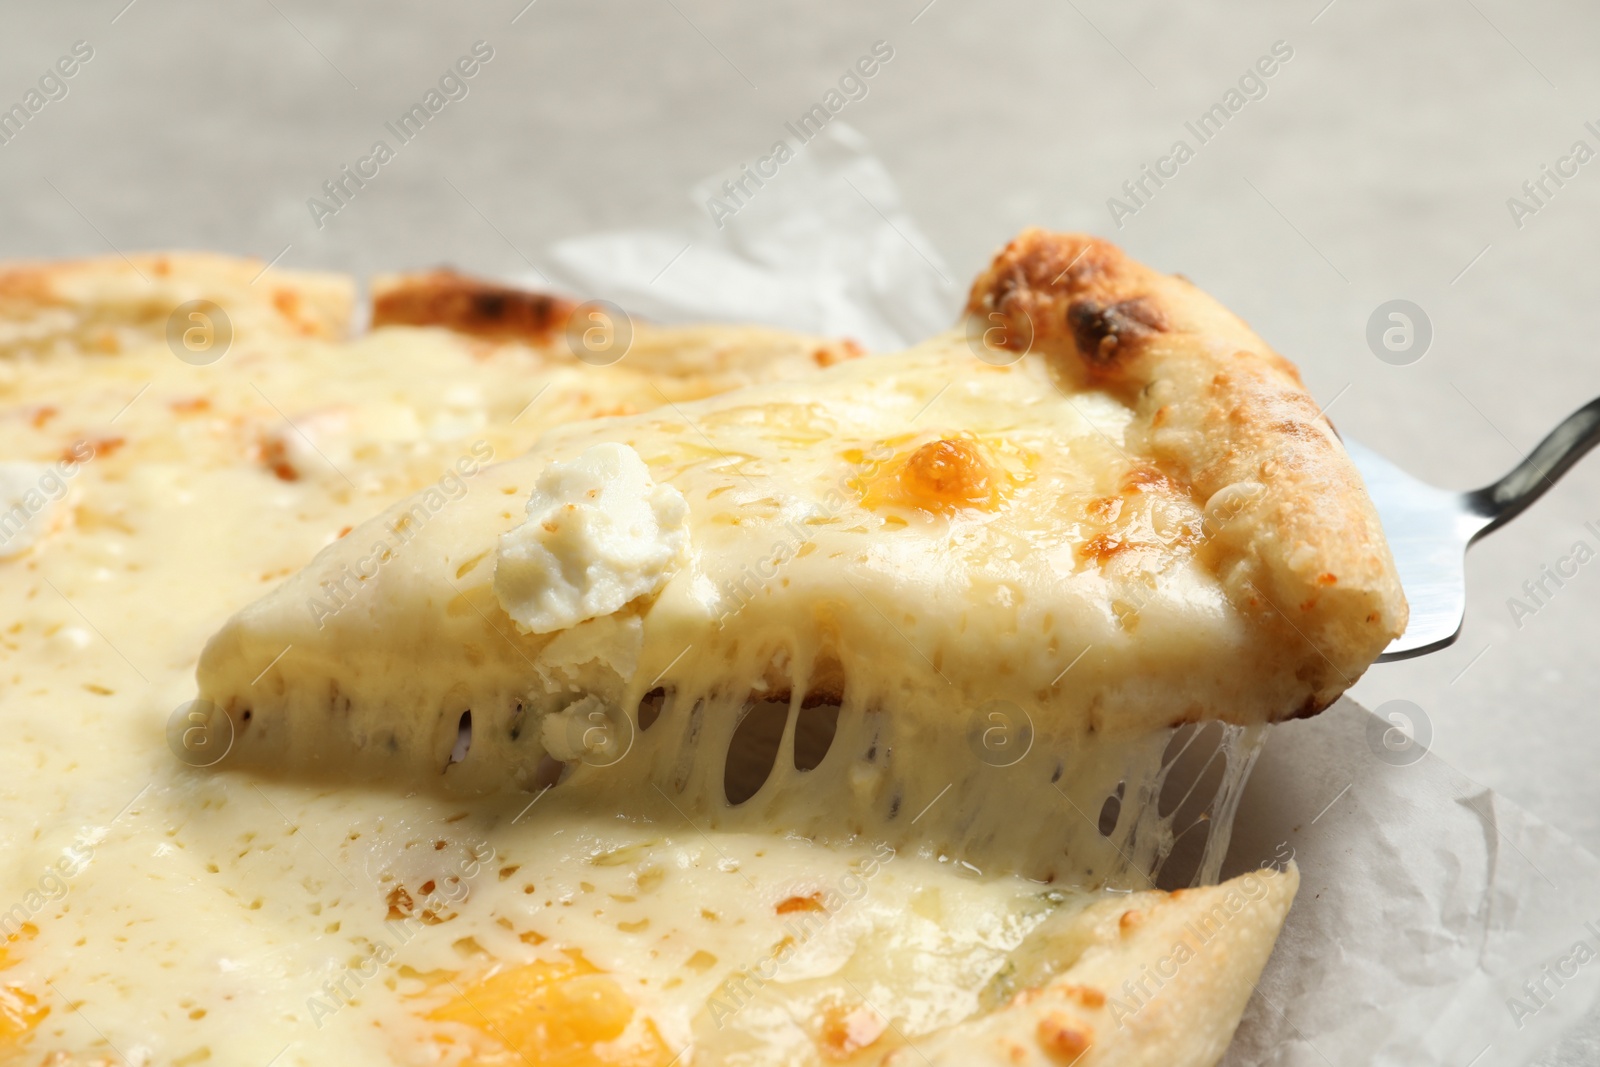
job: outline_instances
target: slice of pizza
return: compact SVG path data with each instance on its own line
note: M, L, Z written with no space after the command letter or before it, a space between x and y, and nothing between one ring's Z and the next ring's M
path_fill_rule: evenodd
M1376 515L1353 466L1291 366L1191 283L1144 269L1101 241L1028 232L1002 251L971 292L972 325L904 351L629 418L561 427L520 458L482 470L459 501L431 491L400 502L323 552L305 570L238 615L212 639L199 668L200 691L229 715L242 763L400 777L467 793L558 775L578 788L626 775L667 788L709 817L810 820L807 809L785 810L802 778L844 790L832 819L908 823L920 795L971 777L971 744L1032 744L1049 753L1032 772L1046 785L1092 781L1085 802L1127 780L1117 762L1170 726L1211 721L1247 726L1317 713L1353 683L1404 623L1406 609ZM729 803L723 758L744 723L768 704L784 709L775 771ZM1038 832L972 793L970 835L1002 851ZM793 770L807 733L801 720L828 713L841 757L811 772ZM631 747L628 769L591 773L601 743Z

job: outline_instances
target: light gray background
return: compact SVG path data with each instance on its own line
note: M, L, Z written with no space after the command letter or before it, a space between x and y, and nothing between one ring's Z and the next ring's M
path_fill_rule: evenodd
M1600 159L1587 165L1519 229L1505 202L1579 138L1600 149L1582 122L1600 118L1600 73L1593 58L1600 13L1576 2L1311 0L1195 5L897 0L887 4L536 0L421 7L252 0L214 4L100 0L0 8L0 103L11 104L79 38L96 49L64 99L48 104L0 155L0 257L53 257L187 246L282 258L282 266L371 271L447 262L486 273L520 272L555 239L680 216L692 181L760 155L878 39L896 54L843 117L869 137L953 278L969 278L998 244L1027 224L1110 235L1152 265L1186 274L1240 313L1296 363L1339 427L1442 486L1471 487L1499 476L1566 412L1600 393L1591 314L1600 280ZM1404 697L1427 711L1436 755L1600 850L1599 559L1517 628L1506 601L1581 538L1600 548L1582 523L1600 519L1600 458L1577 469L1528 514L1472 551L1467 626L1458 646L1423 660L1374 668L1354 692L1368 707ZM496 52L469 88L319 232L305 206L324 180L357 158L479 38ZM1119 230L1105 200L1161 154L1278 39L1295 55L1223 132ZM1401 296L1422 305L1434 325L1432 349L1414 366L1386 366L1366 348L1365 323L1377 304ZM1585 1043L1572 1039L1563 1054L1580 1063Z

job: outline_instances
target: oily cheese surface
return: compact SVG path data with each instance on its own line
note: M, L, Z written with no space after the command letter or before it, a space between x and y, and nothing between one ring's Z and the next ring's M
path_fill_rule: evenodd
M1029 231L1006 247L973 286L968 326L904 351L625 419L563 428L526 455L489 470L457 506L427 491L397 505L227 623L201 659L200 684L244 738L239 756L299 768L349 758L351 768L474 789L496 788L549 758L568 763L545 718L581 697L630 719L654 691L691 709L716 696L727 706L689 714L727 725L750 699L835 702L853 718L885 711L904 743L932 744L986 701L1000 700L1042 733L1070 746L1089 738L1135 738L1185 723L1216 721L1248 726L1316 713L1340 694L1404 626L1405 606L1377 518L1347 455L1289 363L1188 281L1155 273L1095 239ZM533 607L528 573L554 560L529 510L547 478L602 461L643 465L638 492L682 498L689 547L662 553L599 511L571 500L572 525L544 518L572 573L631 590L629 601L559 619ZM481 739L462 759L447 759L469 711ZM647 556L658 561L652 576L622 573ZM298 657L274 666L278 650L293 644Z
M1270 605L1237 600L1212 555L1234 516L1168 477L1124 442L1135 413L1110 390L1065 387L1039 359L987 365L955 333L899 354L846 363L793 382L760 386L623 420L568 426L547 436L532 453L484 470L458 504L418 495L373 520L232 620L213 639L199 667L202 691L235 718L242 757L305 767L334 752L375 770L486 788L538 763L537 730L518 729L533 693L583 690L630 710L654 688L672 688L687 705L708 694L826 695L856 709L885 708L905 735L938 734L990 699L1019 707L1039 732L1076 744L1089 736L1130 738L1190 721L1267 722L1292 713L1305 698L1306 681L1279 668L1305 641ZM542 473L614 445L628 449L687 505L688 550L657 590L606 616L524 630L506 596L503 538L514 535ZM483 730L466 759L444 771L463 708ZM273 667L274 656L292 643L298 656ZM601 678L583 665L606 661L615 668ZM334 683L340 714L327 714Z
M176 762L163 734L170 714L192 697L197 651L225 618L386 503L428 485L450 496L484 463L525 450L555 423L635 411L851 356L849 345L752 328L640 329L628 359L604 368L573 359L559 336L546 346L468 338L444 329L391 327L346 340L353 286L344 278L271 273L251 289L264 264L175 255L115 263L33 265L0 271L5 358L0 363L1 489L0 592L7 620L0 682L9 737L0 778L0 835L8 854L0 906L0 1058L32 1063L62 1051L87 1064L125 1052L166 1060L235 1046L264 1054L282 1021L303 1016L321 970L337 975L366 942L351 918L314 921L326 907L385 922L389 889L380 879L356 900L322 889L350 884L335 869L306 873L322 844L297 852L285 847L300 822L353 826L368 817L392 829L350 839L383 839L377 858L339 857L352 883L369 864L386 870L413 845L408 827L453 814L388 796L323 797L318 791L239 779L205 780ZM167 314L195 298L227 308L235 330L229 351L210 365L182 363L166 343ZM386 1053L356 1044L343 1062L385 1062Z
M1075 891L960 862L934 845L890 844L869 834L796 835L708 825L660 790L616 790L601 807L563 788L455 797L348 778L185 766L167 738L171 716L193 698L198 650L229 616L351 538L369 516L415 494L448 502L420 534L465 537L475 502L532 486L509 459L572 419L692 407L723 384L679 371L697 350L749 378L818 364L816 340L700 331L642 338L641 360L599 369L533 346L400 325L341 340L349 289L321 278L294 292L334 294L314 321L285 314L276 295L255 301L244 269L216 288L207 269L179 260L168 267L184 284L155 301L113 268L79 269L4 312L26 327L0 364L1 485L24 516L0 550L0 703L12 741L0 755L0 1063L561 1064L920 1062L920 1047L952 1064L1002 1055L1053 1063L1078 1044L1084 1064L1138 1062L1139 1049L1161 1049L1164 1063L1208 1064L1219 1056L1294 892L1291 873L1177 897ZM1114 396L1038 393L1035 366L1000 372L964 364L943 399L928 373L956 367L949 347L862 379L891 397L901 424L886 436L881 411L838 408L827 435L813 424L831 400L795 391L772 412L733 404L715 435L735 434L751 481L785 454L887 442L885 452L787 472L779 487L809 499L847 474L835 551L860 555L874 523L932 524L950 515L904 499L907 484L968 504L1046 484L1093 499L1129 471L1104 443L1129 417ZM662 479L678 464L691 505L747 493L725 516L782 514L791 500L733 481L718 448L666 443L629 438ZM240 333L224 358L200 367L177 361L165 342L161 300L230 301ZM1171 956L1163 911L1215 925L1166 986L1130 1001L1116 989ZM276 647L239 686L269 691L326 654L311 632ZM1008 589L1027 543L1078 553L1100 527L1064 534L1022 522L1004 531L1019 547L990 588ZM995 483L977 487L959 475L967 447L995 457ZM1051 404L1054 429L1042 436L1002 406ZM1140 556L1181 571L1192 565L1157 537ZM945 440L908 481L874 479ZM959 822L954 795L924 812L928 829ZM929 548L894 548L887 562L914 574ZM1013 383L993 402L965 374ZM1218 993L1194 996L1185 976Z

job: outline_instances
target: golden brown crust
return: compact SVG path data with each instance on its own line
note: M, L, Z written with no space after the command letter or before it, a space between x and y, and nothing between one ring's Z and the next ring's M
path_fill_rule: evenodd
M504 340L518 340L537 345L547 344L564 329L576 305L562 297L499 285L442 268L429 273L380 276L373 280L372 324L374 328L392 325L437 326L472 335Z
M1252 616L1278 619L1287 668L1310 686L1310 697L1293 715L1311 715L1332 703L1405 627L1407 608L1377 514L1351 461L1290 363L1267 346L1245 323L1185 279L1153 272L1099 238L1027 230L1003 249L972 287L967 312L1003 327L1007 347L1033 349L1069 384L1113 391L1136 412L1125 443L1189 491L1207 513L1201 557L1217 575L1236 608Z
M760 326L726 325L661 326L628 317L628 347L617 366L649 375L672 402L694 399L761 382L794 377L864 355L860 346L849 339L823 339ZM562 297L512 287L446 270L420 274L384 275L373 279L372 327L439 327L497 344L514 343L530 346L544 358L575 362L577 358L564 334L572 315L580 305Z

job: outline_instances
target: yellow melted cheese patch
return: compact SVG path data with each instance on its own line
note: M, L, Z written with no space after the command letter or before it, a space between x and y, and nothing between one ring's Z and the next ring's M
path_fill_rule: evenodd
M550 1067L661 1067L673 1059L651 1021L632 1027L638 1011L616 980L602 973L577 950L570 950L563 959L532 962L491 973L463 987L449 986L456 993L447 1003L427 1013L430 1020L457 1024L475 1032L467 1062L476 1067L532 1062ZM440 1043L453 1040L445 1034Z
M0 944L0 1043L17 1040L32 1031L50 1012L49 1006L41 1003L39 997L22 984L6 981L6 972L14 963L11 954L12 947L16 942L36 936L39 928L26 922Z
M985 440L969 433L940 436L900 452L880 465L868 467L858 479L863 506L876 512L897 506L935 515L951 516L965 509L994 512L1010 499L1013 489L1031 478L1031 468L1038 456L1004 438L994 437ZM887 441L878 447L888 449Z

